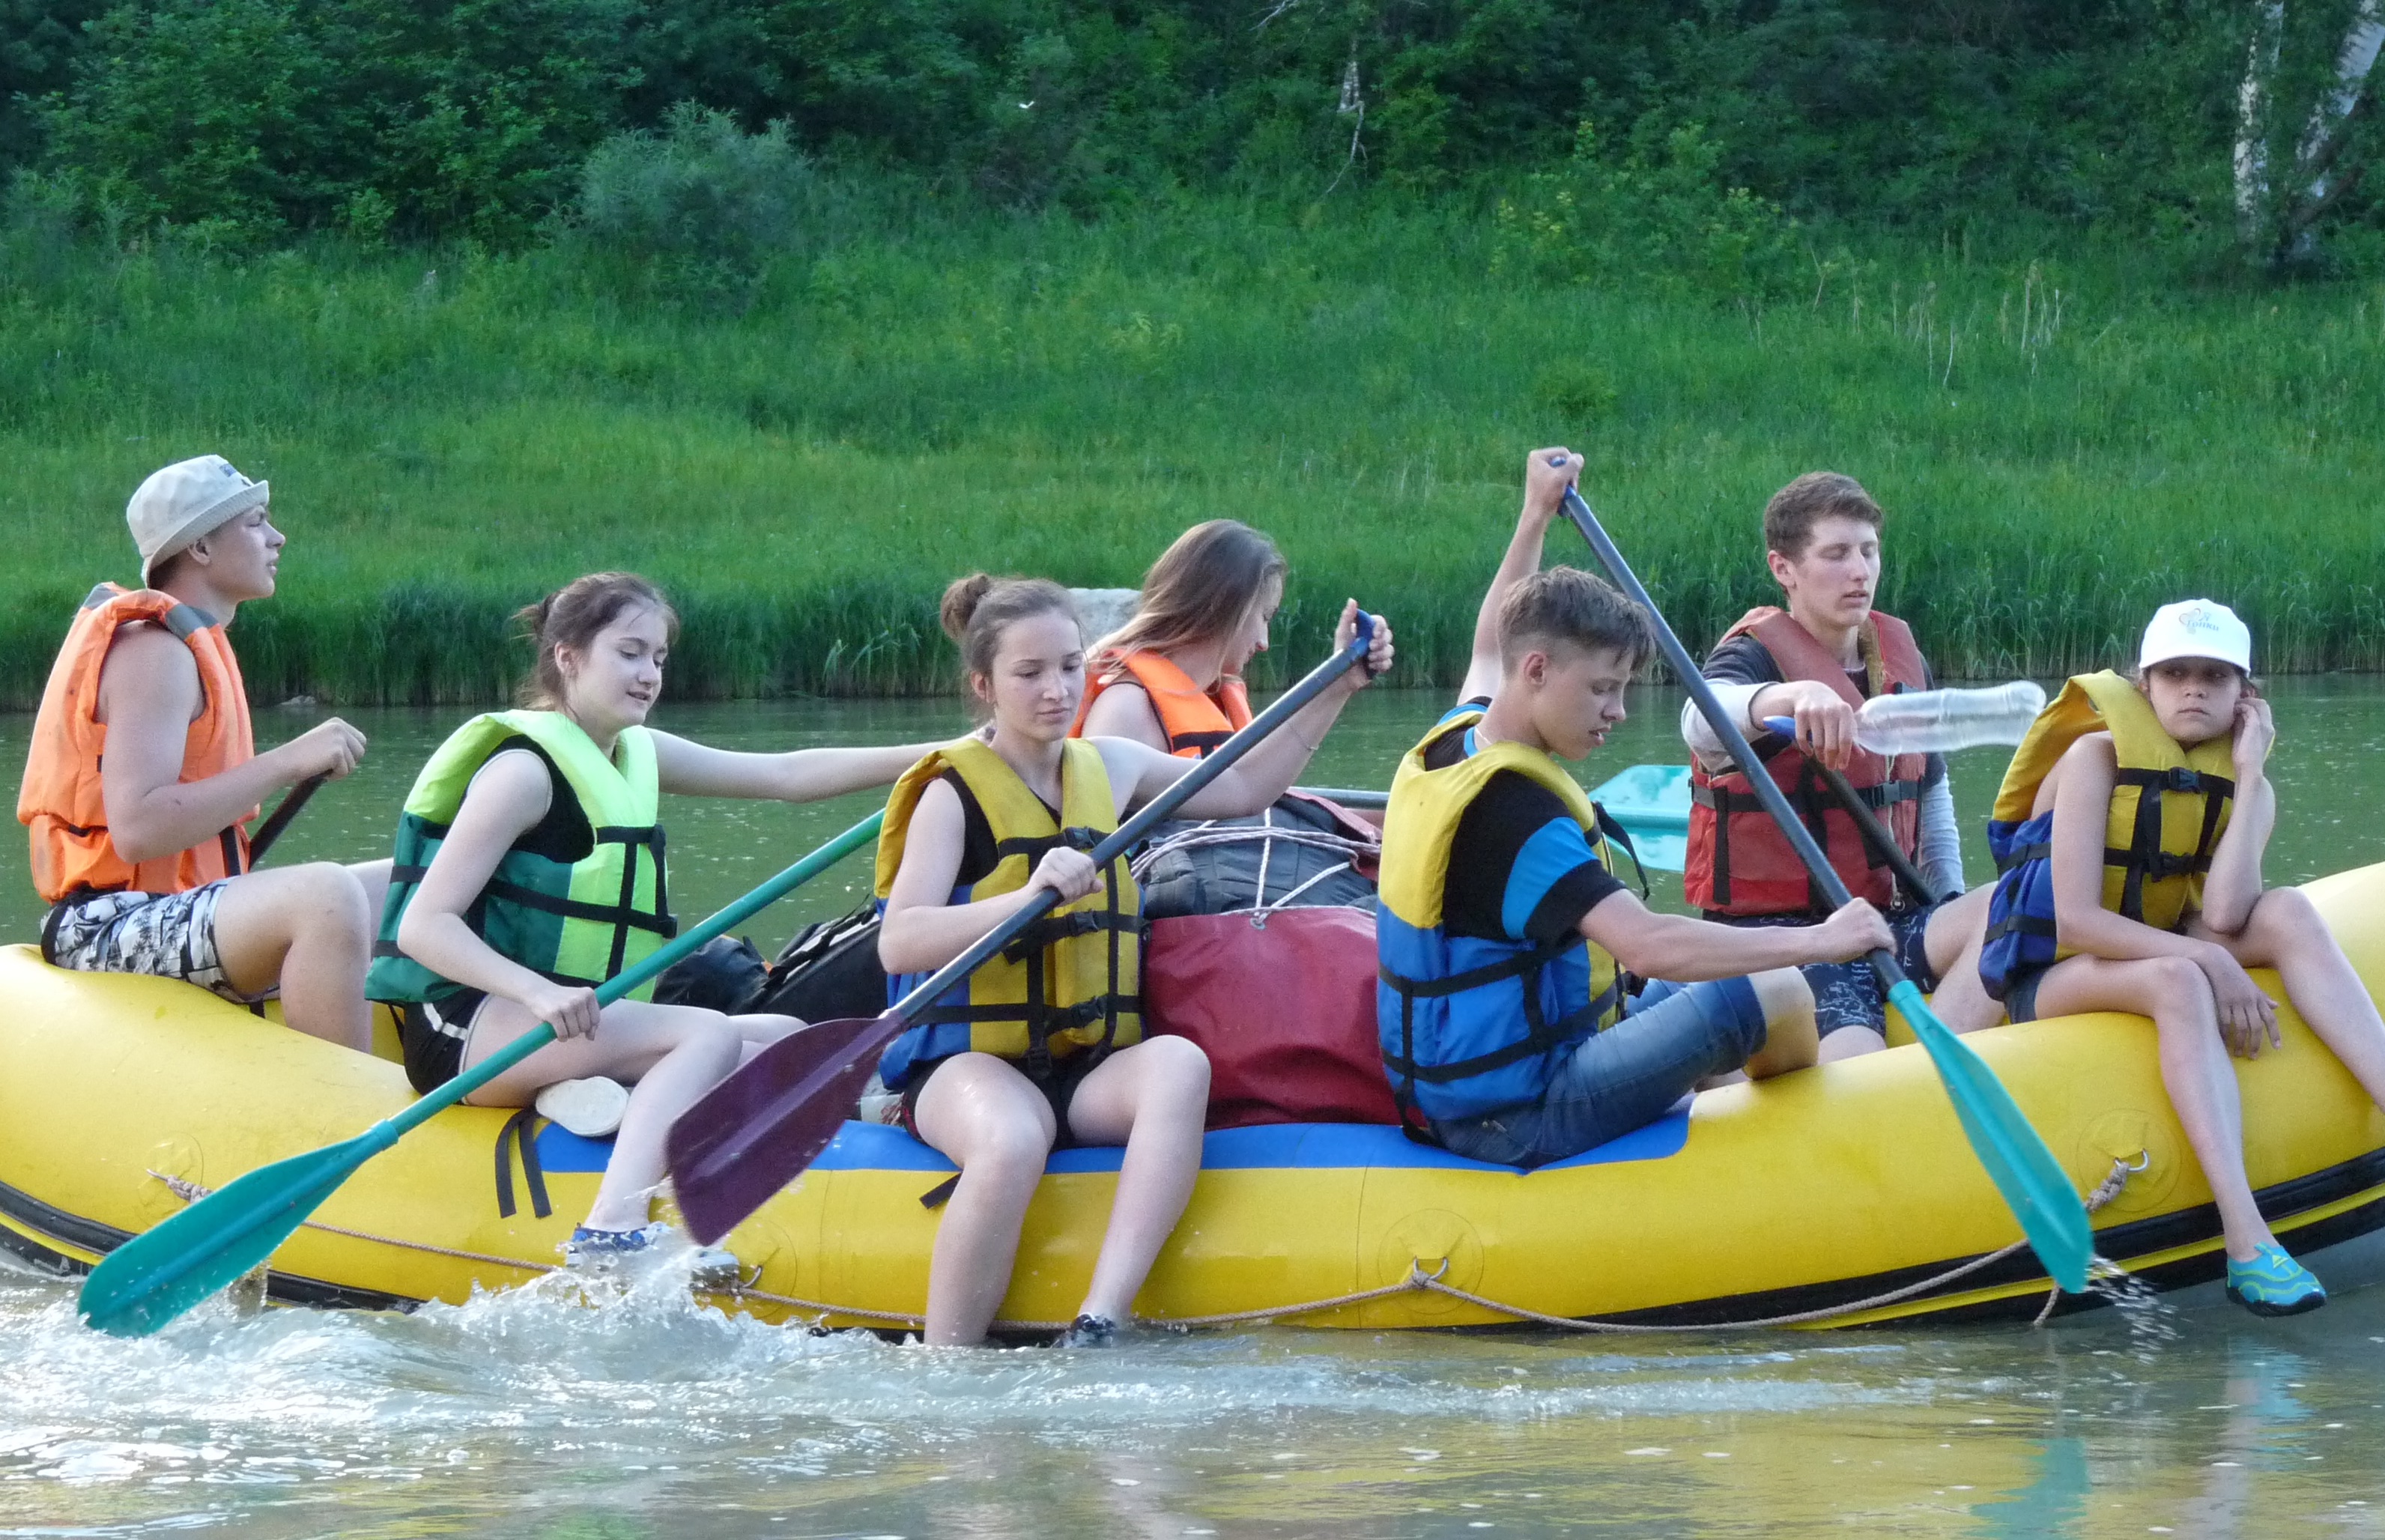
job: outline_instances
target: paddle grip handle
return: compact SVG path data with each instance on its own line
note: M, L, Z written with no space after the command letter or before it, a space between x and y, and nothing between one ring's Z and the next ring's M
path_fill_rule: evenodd
M1353 666L1363 664L1370 649L1377 620L1361 610L1353 641L1321 663L1245 726L1143 807L1088 853L1095 867L1105 867L1141 842L1148 833L1305 707ZM1043 888L1028 902L894 1004L888 1014L905 1022L975 971L1026 928L1059 904L1059 895Z
M599 986L595 993L600 1007L617 1001L876 838L884 819L882 810L862 820L761 885ZM543 1022L477 1065L422 1096L381 1126L391 1128L390 1143L452 1104L456 1104L556 1039L555 1027Z
M1927 906L1959 895L1935 895L1915 863L1879 821L1875 812L1865 803L1842 772L1808 757L1809 760L1821 774L1870 845L1886 862L1915 902ZM1777 735L1794 738L1797 725L1791 717L1768 717L1763 720L1767 729Z
M250 839L247 856L248 869L253 870L328 779L328 774L318 774L302 780L293 787Z

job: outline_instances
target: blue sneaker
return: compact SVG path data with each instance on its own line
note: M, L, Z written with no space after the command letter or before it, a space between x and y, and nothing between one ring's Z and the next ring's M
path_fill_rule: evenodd
M568 1268L605 1272L628 1258L653 1252L673 1233L670 1226L657 1221L632 1230L617 1231L578 1226L564 1248ZM735 1287L741 1277L740 1266L734 1255L718 1246L696 1246L690 1260L691 1283L694 1287L716 1290Z
M2226 1292L2230 1298L2256 1315L2267 1317L2291 1316L2315 1309L2326 1304L2326 1292L2317 1279L2276 1245L2262 1246L2251 1261L2228 1260Z

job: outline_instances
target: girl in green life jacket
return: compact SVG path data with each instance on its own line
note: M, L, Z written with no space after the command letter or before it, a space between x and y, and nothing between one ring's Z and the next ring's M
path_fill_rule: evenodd
M1085 684L1086 644L1067 591L1043 581L996 582L981 574L954 583L943 599L943 625L962 647L971 695L992 716L993 732L939 748L898 782L880 839L878 889L884 911L879 955L898 990L947 963L1047 887L1062 900L1015 957L1000 953L967 984L918 1014L880 1061L881 1077L903 1096L906 1126L961 1168L932 1250L924 1334L931 1346L980 1342L1007 1291L1026 1213L1055 1143L1125 1146L1110 1221L1068 1342L1100 1344L1126 1319L1152 1265L1184 1209L1200 1165L1208 1087L1206 1057L1182 1037L1142 1037L1135 985L1134 891L1123 859L1098 870L1085 853L1092 842L1200 763L1123 737L1069 737ZM1355 670L1185 803L1183 817L1219 818L1252 815L1287 791L1351 695L1392 662L1390 627L1379 620L1367 670ZM1343 610L1336 647L1355 635L1355 603Z
M2033 725L2007 770L1989 827L2000 870L1979 972L2016 1022L2109 1009L2150 1015L2157 1030L2163 1083L2218 1208L2226 1254L2226 1293L2257 1315L2294 1314L2324 1304L2321 1283L2281 1248L2260 1212L2246 1168L2241 1097L2230 1060L2284 1047L2274 1002L2246 970L2271 967L2303 1020L2379 1103L2385 1104L2385 1021L2340 946L2301 889L2264 887L2261 861L2278 813L2266 766L2276 734L2270 707L2252 681L2250 632L2226 606L2198 599L2163 607L2145 632L2134 682L2108 672L2073 679Z
M599 1009L594 987L656 949L673 933L656 808L659 793L808 802L889 783L921 754L923 745L741 754L714 749L643 726L659 693L677 617L654 586L629 573L584 576L522 614L537 647L524 709L473 719L433 755L409 795L367 993L403 1006L401 1035L410 1081L426 1093L545 1021L558 1037L468 1098L478 1106L538 1107L576 1133L618 1132L594 1202L566 1250L575 1262L650 1248L666 1231L647 1221L649 1196L664 1177L666 1133L679 1114L757 1050L804 1024L793 1018L653 1004L650 986Z

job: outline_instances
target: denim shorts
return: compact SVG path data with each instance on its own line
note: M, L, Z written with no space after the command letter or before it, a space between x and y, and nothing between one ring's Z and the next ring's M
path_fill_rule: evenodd
M1824 1037L1842 1028L1860 1026L1885 1034L1887 1012L1885 994L1868 960L1858 958L1848 962L1810 964L1800 969L1815 997L1817 1033ZM1888 916L1898 965L1924 994L1933 992L1939 982L1929 967L1926 936L1929 921L1941 905L1893 912ZM1746 927L1806 926L1817 922L1807 916L1734 917L1710 914L1705 917L1717 922Z
M1765 1043L1767 1024L1752 983L1743 977L1685 985L1652 983L1622 1020L1588 1039L1560 1064L1539 1101L1476 1118L1434 1121L1432 1130L1447 1149L1470 1158L1527 1169L1571 1157L1617 1138L1660 1117L1702 1079L1741 1068Z
M230 879L220 879L190 890L159 895L131 891L83 892L60 900L46 920L42 936L44 958L56 967L82 971L144 974L188 981L238 1004L252 1005L279 994L277 987L251 996L234 988L224 974L218 949L215 923L218 903Z

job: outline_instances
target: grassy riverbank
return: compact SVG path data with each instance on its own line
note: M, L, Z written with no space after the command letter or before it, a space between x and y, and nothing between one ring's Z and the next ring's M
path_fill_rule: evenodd
M1911 618L1945 672L2048 672L2112 657L2158 601L2201 591L2247 611L2271 670L2385 666L2385 546L2376 536L2385 377L2385 287L2191 293L2116 259L1976 261L1937 246L1832 262L1805 298L1758 312L1654 290L1549 286L1498 267L1492 220L1452 210L1320 222L1215 203L1111 219L864 220L742 284L643 270L559 246L521 256L287 253L234 263L183 252L101 253L28 228L0 246L0 536L16 555L0 579L0 701L31 703L72 604L97 577L131 575L119 509L138 478L164 460L214 449L271 481L291 544L281 596L242 616L239 638L256 694L381 701L483 700L502 686L504 614L583 569L634 566L668 583L689 619L674 687L706 695L917 690L946 677L932 601L947 578L976 566L1126 584L1184 523L1229 513L1272 532L1293 561L1292 611L1277 656L1305 661L1330 604L1351 593L1395 618L1408 661L1444 677L1460 663L1476 598L1508 529L1522 450L1564 440L1589 451L1593 501L1684 633L1702 640L1766 594L1755 520L1766 495L1795 471L1825 465L1862 476L1892 512L1886 606Z

